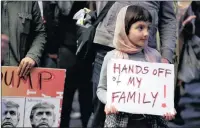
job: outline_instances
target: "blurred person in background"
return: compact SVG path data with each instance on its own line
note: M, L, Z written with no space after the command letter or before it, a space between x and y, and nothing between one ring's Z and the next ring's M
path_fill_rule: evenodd
M55 19L55 15L54 13L56 6L56 2L54 1L37 1L40 2L42 17L43 15L43 20L46 30L47 36L47 40L46 47L44 53L44 55L42 61L42 67L51 68L57 68L57 60L58 56L57 55L58 49L57 47L58 41L55 36L56 36L57 28L58 24Z
M19 66L18 69L18 75L21 77L26 77L30 72L32 68L36 66L40 66L41 58L43 54L44 48L46 41L46 37L45 28L43 24L38 2L34 1L1 1L1 21L2 19L1 26L2 26L1 30L1 35L3 36L7 36L9 40L6 39L8 45L9 46L4 49L6 53L4 61L3 66Z
M184 127L200 127L200 74L200 30L199 32L200 24L200 2L198 1L192 1L185 14L181 17L180 22L179 33L180 31L179 37L180 53L180 61L179 65L178 74L179 86L183 86L184 90L184 93L180 98L179 104L182 109L181 110L181 115L185 123Z
M48 20L48 16L46 20L47 29L47 33L52 36L48 37L47 55L51 58L57 58L57 67L62 69L66 69L66 75L62 107L60 127L70 127L70 116L72 108L72 104L75 92L78 90L80 109L81 115L82 127L87 127L88 121L90 117L92 109L92 85L91 80L92 68L92 64L85 61L79 60L76 56L77 43L76 45L77 37L77 31L78 27L76 24L76 20L73 19L74 14L80 10L87 6L87 2L83 1L55 1L55 3L51 3L50 8L55 8L50 10L50 15ZM46 11L44 7L44 19L45 17L45 11Z

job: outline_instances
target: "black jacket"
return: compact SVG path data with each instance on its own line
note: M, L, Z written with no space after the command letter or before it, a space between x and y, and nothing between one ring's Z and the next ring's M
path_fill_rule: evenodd
M67 47L76 47L76 45L77 35L76 37L78 27L76 24L76 20L73 20L73 17L76 12L85 7L87 7L87 2L83 1L73 1L75 2L69 1L58 1L47 3L49 2L45 1L44 8L44 18L46 17L46 22L48 38L48 43L47 45L48 53L57 53L60 46L63 45ZM49 8L47 9L45 9L45 8Z

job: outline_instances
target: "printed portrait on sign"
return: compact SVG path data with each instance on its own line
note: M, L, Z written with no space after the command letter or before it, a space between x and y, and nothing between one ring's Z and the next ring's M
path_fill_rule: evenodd
M1 123L1 127L4 128L13 127L11 128L23 127L24 112L25 102L25 98L15 98L7 97L3 97L1 102L2 112L1 116L2 118Z
M24 127L41 128L46 128L58 127L59 125L58 120L59 122L60 114L60 109L59 111L60 105L60 99L54 98L26 98L26 103L25 110L26 108L25 115L25 119L27 119L28 120L24 123Z

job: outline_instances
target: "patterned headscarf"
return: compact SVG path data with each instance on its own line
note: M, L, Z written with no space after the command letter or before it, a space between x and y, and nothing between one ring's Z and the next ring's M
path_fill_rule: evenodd
M128 54L132 54L137 53L143 50L144 48L144 52L146 60L150 62L158 62L161 58L161 56L159 52L155 49L149 47L148 44L148 40L146 41L144 46L143 48L139 48L134 44L130 41L126 33L125 28L125 20L127 8L130 6L126 6L122 8L118 14L116 24L114 36L113 44L116 49L116 53L115 54L117 58L128 59Z

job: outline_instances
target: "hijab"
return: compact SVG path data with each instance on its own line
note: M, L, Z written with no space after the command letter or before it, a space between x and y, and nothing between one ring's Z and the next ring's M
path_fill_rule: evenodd
M156 62L160 61L161 57L160 53L155 49L152 48L148 46L148 40L146 41L144 46L143 48L139 47L138 47L133 43L135 42L131 42L128 37L125 30L125 20L127 9L130 6L126 6L122 8L118 14L116 22L115 32L114 35L113 44L116 50L115 49L115 54L116 58L127 59L128 59L128 54L133 54L141 52L143 50L144 50L144 54L147 61L150 62Z

